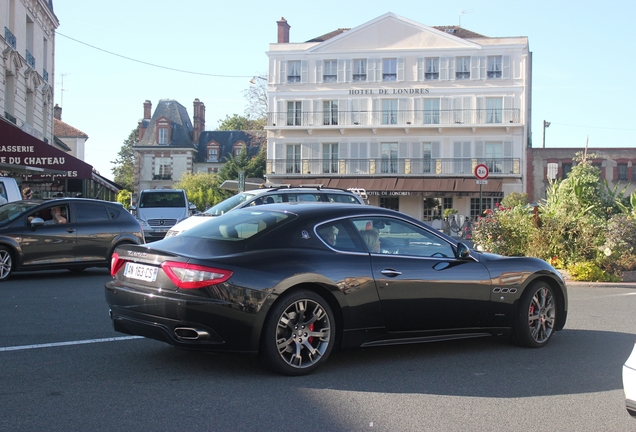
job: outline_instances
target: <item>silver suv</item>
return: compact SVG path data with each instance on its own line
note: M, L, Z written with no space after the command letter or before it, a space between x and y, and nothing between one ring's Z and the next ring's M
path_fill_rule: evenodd
M313 187L283 188L278 187L274 188L265 188L252 190L240 193L229 198L212 207L201 214L190 217L174 226L167 232L166 237L175 236L205 221L210 217L218 216L233 210L243 207L277 203L298 202L321 202L355 204L365 204L361 195L348 190Z
M130 209L139 221L143 229L146 241L150 241L162 239L171 228L176 224L187 218L195 207L189 203L185 191L176 189L154 189L150 190L142 190L139 196L138 205L131 206Z

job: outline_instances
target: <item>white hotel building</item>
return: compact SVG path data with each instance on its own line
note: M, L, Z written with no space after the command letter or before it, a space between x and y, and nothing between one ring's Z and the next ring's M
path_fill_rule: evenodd
M431 27L389 13L352 29L340 29L304 43L289 43L289 25L283 17L278 23L278 43L270 44L268 77L267 180L269 184L319 184L325 187L365 189L371 204L395 209L423 220L430 220L448 207L456 208L460 214L477 216L482 195L484 209L512 192L524 192L525 151L530 145L531 68L532 62L527 37L486 37L455 26ZM474 170L481 163L489 168L488 184L477 185Z

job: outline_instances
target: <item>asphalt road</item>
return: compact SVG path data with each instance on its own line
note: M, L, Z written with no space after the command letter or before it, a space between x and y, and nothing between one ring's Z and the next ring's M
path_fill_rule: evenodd
M147 339L129 338L112 330L102 289L109 276L105 270L94 269L76 275L66 271L17 275L0 285L0 431L253 431L534 431L635 431L636 423L625 411L620 370L636 339L636 288L571 286L570 291L570 315L565 330L556 334L549 346L538 350L515 347L501 339L493 338L358 350L335 354L312 376L293 378L277 376L262 368L256 358L236 355L187 352Z

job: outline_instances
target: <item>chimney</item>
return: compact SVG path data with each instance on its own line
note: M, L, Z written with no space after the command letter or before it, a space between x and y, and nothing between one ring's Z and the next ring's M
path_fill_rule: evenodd
M151 111L152 103L148 100L146 100L143 105L144 107L144 117L138 123L138 138L140 141L143 137L150 119L151 119Z
M54 118L55 118L61 121L62 109L57 103L54 108Z
M193 115L193 142L198 143L200 135L205 129L205 106L197 97L193 103L194 114Z
M277 20L278 30L278 43L289 43L289 32L290 26L287 22L284 17L280 17L282 18L278 22Z

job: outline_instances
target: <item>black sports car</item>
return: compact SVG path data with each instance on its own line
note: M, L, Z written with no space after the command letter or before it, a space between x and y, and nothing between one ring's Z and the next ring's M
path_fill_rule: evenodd
M89 267L109 267L114 249L119 245L144 243L143 233L139 222L119 203L91 199L73 198L60 198L47 200L35 199L16 201L0 206L0 282L7 280L13 271L25 271L55 269L59 268L80 271Z
M105 294L116 331L149 337L183 348L258 353L269 368L285 375L302 375L312 372L327 359L332 350L509 334L515 343L530 347L543 347L567 321L567 291L561 275L543 260L526 257L505 257L477 252L410 217L384 208L354 205L274 204L266 206L245 208L214 218L181 234L147 245L118 247L110 269L115 278L106 285Z

